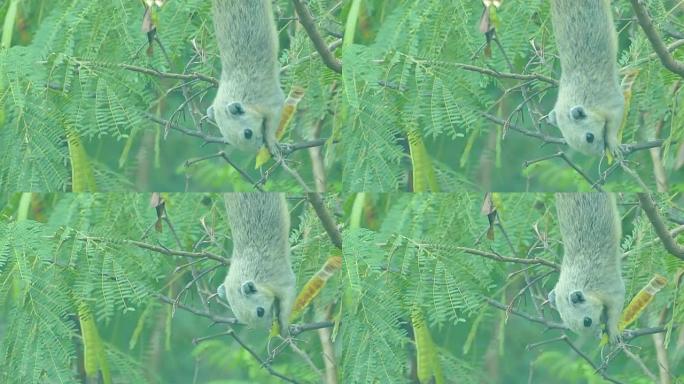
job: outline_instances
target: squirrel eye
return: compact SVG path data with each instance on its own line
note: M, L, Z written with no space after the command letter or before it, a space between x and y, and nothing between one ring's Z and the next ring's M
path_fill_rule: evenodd
M248 140L252 138L253 134L253 131L250 129L245 129L243 133L244 133L244 138Z
M586 136L586 141L589 143L593 143L595 137L594 136L592 133L587 133Z
M585 317L583 321L584 328L585 327L590 327L592 324L592 319L588 317Z
M264 308L262 307L257 307L257 316L260 317L260 318L264 316L265 312ZM586 319L585 322L586 324Z
M240 103L239 102L235 102L228 105L228 110L230 114L235 115L242 115L245 113L244 109Z

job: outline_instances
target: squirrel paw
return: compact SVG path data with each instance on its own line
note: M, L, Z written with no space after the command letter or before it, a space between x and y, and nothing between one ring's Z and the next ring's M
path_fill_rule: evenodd
M608 338L609 343L613 345L619 345L623 343L623 337L621 332L616 327L613 329L609 329L606 331Z
M628 150L628 146L624 144L618 144L613 146L609 146L606 148L606 152L610 153L610 154L615 160L620 161L624 158L624 153Z
M290 146L286 144L275 142L273 143L267 143L266 145L271 155L276 161L280 161L283 157L283 154L288 152L289 150L290 152Z

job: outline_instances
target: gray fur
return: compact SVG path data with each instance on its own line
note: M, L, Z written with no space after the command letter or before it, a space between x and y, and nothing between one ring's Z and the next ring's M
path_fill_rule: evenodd
M295 276L291 268L289 243L288 238L290 227L289 213L284 193L228 193L224 196L233 242L233 252L228 273L223 284L228 302L236 318L241 322L251 327L266 330L270 329L274 317L277 315L282 335L288 335L288 323L295 297ZM264 308L264 316L258 317L258 307Z
M609 0L552 0L552 22L561 64L561 74L558 97L554 108L556 124L570 147L588 155L602 155L606 148L616 156L621 156L618 132L622 122L624 107L624 97L619 83L617 63L617 36L611 12ZM584 111L585 118L573 119L571 111L578 106ZM594 139L592 143L587 142L587 134L593 135Z
M564 323L576 333L600 336L602 322L606 322L610 342L616 342L620 337L617 326L623 308L625 297L625 288L620 269L621 250L619 245L621 236L621 223L614 195L605 193L556 193L556 203L559 225L564 247L564 254L558 283L549 295L549 299L558 311ZM585 327L584 323L585 316L591 319L591 327ZM583 298L584 302L578 302L577 297Z
M266 143L273 152L276 148L276 140L275 136L285 98L280 86L279 75L280 68L277 58L279 46L276 28L270 0L213 0L213 15L215 31L221 58L222 70L218 91L208 114L214 118L224 138L232 145L241 150L254 153ZM239 103L244 110L244 114L240 115L231 114L228 107L234 103ZM252 132L251 138L244 137L246 128Z

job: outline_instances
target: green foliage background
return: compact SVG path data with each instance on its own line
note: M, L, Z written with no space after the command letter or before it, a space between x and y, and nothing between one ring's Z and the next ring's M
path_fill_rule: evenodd
M463 64L499 71L560 77L547 0L507 1L492 15L501 45L488 47L478 25L482 13L482 0L306 0L327 43L343 39L336 53L344 64L341 77L323 65L314 53L309 37L295 21L291 0L274 0L280 34L283 90L297 84L307 89L286 142L309 140L311 128L321 124L322 136L340 140L323 148L328 190L345 192L324 199L343 232L343 266L298 323L330 321L335 365L340 383L427 383L417 362L427 355L436 384L451 383L603 382L591 366L560 340L527 350L527 345L559 337L562 333L493 307L490 299L549 322L559 322L558 314L543 303L558 274L547 266L507 263L472 254L481 253L561 262L562 248L552 194L496 193L493 198L504 230L491 227L482 211L483 197L472 190L519 191L589 190L589 184L558 158L523 168L521 163L562 150L483 119L483 112L558 138L559 132L522 107L521 82L464 70ZM223 335L193 345L193 339L225 331L229 326L160 301L160 295L223 318L231 316L227 304L211 296L225 276L226 267L215 260L183 258L136 247L132 241L185 252L206 251L229 258L232 245L221 195L212 191L252 189L234 169L215 159L184 168L185 160L215 153L221 149L151 122L149 114L169 119L188 95L196 95L197 111L176 114L177 124L191 131L216 92L209 82L189 82L184 96L178 81L127 70L121 64L172 72L199 73L217 78L220 68L210 15L210 0L169 1L153 15L167 56L157 44L147 56L147 36L140 30L143 8L140 1L11 0L0 3L0 20L7 21L0 43L0 383L85 382L85 366L97 359L104 381L146 383L225 383L280 382L232 338ZM654 139L654 127L662 123L662 160L672 194L655 196L663 217L682 223L684 174L676 165L684 137L683 80L662 67L634 18L627 0L612 1L620 38L620 67L639 70L623 142L641 142ZM608 179L606 189L624 192L619 198L623 225L624 275L628 300L658 272L671 281L633 327L665 326L671 378L684 381L684 298L673 282L684 264L664 250L631 192L639 186L620 169ZM266 190L290 191L292 259L299 289L336 250L318 219L292 177L280 169L269 179ZM674 40L665 30L684 30L684 12L680 0L655 0L647 3L657 26L669 43ZM285 347L270 363L275 370L302 383L320 382L318 374L296 353ZM630 384L651 382L642 369L622 352L608 366L608 375ZM235 325L236 334L264 359L281 340ZM554 105L556 88L540 81L530 81L526 92L543 115ZM205 191L162 194L174 231L164 222L160 233L153 228L157 217L149 195L122 191ZM323 349L316 330L297 335L296 342L318 368L324 367ZM650 335L631 340L632 351L657 373L656 353ZM653 191L655 180L648 150L629 157L630 165ZM595 179L609 164L572 153L570 158ZM313 186L310 156L304 150L293 155L291 165ZM568 336L596 363L602 355L595 341ZM244 154L229 154L256 179L262 174ZM95 331L101 353L83 348ZM454 193L379 193L388 191L449 191ZM122 193L63 193L98 190ZM82 324L89 314L94 321L91 328ZM207 125L205 132L216 137L219 133ZM674 55L684 61L683 48Z
M533 132L539 129L547 135L561 137L558 129L538 120L553 108L557 89L542 81L529 81L526 93L541 113L531 116L526 107L516 111L523 101L519 80L500 79L461 68L460 63L500 72L535 73L558 79L560 70L550 18L548 0L505 1L493 16L498 38L506 54L492 42L490 58L484 54L485 37L478 28L483 9L481 0L377 0L360 2L358 30L354 42L343 51L345 96L349 116L345 126L343 187L345 191L409 191L412 179L408 175L417 153L409 154L409 143L417 137L424 143L429 160L413 166L413 172L430 173L435 180L430 191L452 191L464 184L486 191L525 191L590 190L590 185L560 159L545 161L524 169L523 162L555 153L561 148L510 130L503 136L503 127L483 118L481 113L489 113ZM666 70L657 59L644 59L654 51L634 19L628 0L612 1L619 35L619 66L624 69L638 69L640 73L633 87L632 103L622 143L643 142L654 138L654 127L663 119L661 138L666 140L663 150L664 168L675 189L681 189L682 175L675 167L677 151L684 137L683 95L680 77ZM647 2L657 27L668 43L674 40L662 32L666 28L684 30L684 12L679 1L656 0ZM631 165L652 189L656 186L648 150L629 157L638 163ZM594 179L609 165L576 153L571 158ZM616 191L635 190L639 185L620 171L608 179L607 189ZM684 50L678 49L673 56L684 60Z
M203 306L198 297L200 291L206 299L225 278L226 268L215 261L205 260L187 266L193 259L167 256L128 245L123 240L139 240L148 232L143 242L179 250L173 234L164 222L161 234L152 228L156 220L155 209L149 206L149 194L84 194L15 195L2 209L0 220L0 383L82 383L83 344L77 315L78 305L85 305L94 316L114 382L189 383L195 381L209 383L271 382L273 378L244 350L226 336L193 346L192 339L223 331L227 328L164 303L155 296L160 294L223 317L230 317L226 304L220 304L215 297ZM222 195L204 194L165 194L167 213L185 251L206 251L230 257L231 244ZM299 286L303 285L329 257L333 247L321 229L317 218L301 198L293 197L290 201L292 224L293 263ZM274 368L286 374L306 379L313 377L303 362L286 353L274 362ZM265 356L268 341L265 334L237 326L236 330L260 355ZM333 280L323 295L316 300L316 307L329 304L336 285ZM315 331L298 336L306 346L316 342ZM311 322L316 314L309 310L303 318ZM181 291L195 277L199 277L198 282Z
M497 194L494 198L508 239L496 228L493 241L484 236L489 226L486 216L481 213L482 195L457 192L452 194L358 194L350 199L350 229L345 232L345 309L342 319L342 365L344 382L411 382L413 350L409 313L417 307L424 312L436 345L446 382L553 383L603 382L589 365L561 341L529 350L525 348L530 344L558 337L561 333L506 313L487 304L486 299L490 298L507 305L515 300L511 308L538 317L535 306L540 306L546 321L560 321L556 311L541 305L559 277L547 267L522 265L499 262L466 253L461 247L488 251L508 257L540 258L559 263L562 257L561 239L557 227L553 196L549 194ZM672 281L682 262L669 254L658 244L648 244L654 239L650 223L637 209L635 196L626 194L620 202L623 221L623 250L633 252L623 263L623 276L626 282L628 300L646 284L656 272ZM667 310L666 325L681 324L684 319L683 300L671 284L659 294L638 323L638 327L655 326L660 311ZM627 383L651 382L636 365L622 353L608 365L608 375ZM629 341L648 367L656 367L655 354L650 336ZM682 361L684 349L674 346L679 330L670 335L671 376L682 380L684 374ZM579 345L596 362L600 355L596 341L587 340ZM669 197L662 195L659 202L665 206ZM535 282L530 290L525 289L527 282Z
M168 1L155 15L157 34L169 58L155 43L152 56L146 55L147 37L141 30L144 9L140 1L40 0L21 0L15 20L7 13L10 2L0 2L0 21L7 17L14 36L8 49L0 50L0 191L72 191L80 176L87 178L80 191L164 190L168 191L251 190L250 185L222 160L205 161L190 168L184 168L184 161L218 152L222 147L213 143L203 148L203 140L170 131L147 118L147 113L169 120L184 99L178 81L121 69L119 64L127 64L163 72L195 72L219 78L220 67L210 14L211 2L202 0ZM302 86L307 90L286 142L300 142L310 138L310 131L338 102L333 85L337 76L315 59L306 60L313 50L307 34L292 22L293 11L290 1L282 0L276 3L281 39L281 62L289 66L281 81L286 94L292 85ZM205 81L188 83L187 96L196 95L198 113L203 114L213 99L215 88ZM327 13L333 1L317 0L309 4L322 26L334 32L339 29L332 15ZM297 183L280 169L265 188L276 190L301 190ZM311 180L311 166L306 150L291 156L305 180ZM237 164L258 179L260 175L247 155L236 152L230 155ZM175 115L177 123L186 129L196 130L197 115L192 116L186 108ZM330 180L340 180L340 172L332 147L325 155ZM335 120L327 117L322 125L322 137L330 137ZM220 136L217 129L205 123L203 130L211 136ZM74 149L79 141L83 150Z
M462 192L453 194L358 194L345 197L327 196L327 206L344 226L343 270L329 282L301 321L305 323L324 320L329 309L339 382L416 383L414 327L411 313L423 312L446 383L527 383L531 374L534 382L601 382L593 369L565 344L557 341L527 351L526 345L558 337L561 333L487 305L488 298L535 317L538 304L546 321L559 322L558 315L542 303L558 277L549 267L505 263L466 253L467 248L513 257L540 258L559 263L563 254L551 194L495 194L494 199L507 237L495 227L493 240L487 239L488 219L481 213L482 195ZM161 233L151 229L157 218L146 194L21 194L2 204L0 219L0 382L81 382L82 336L76 313L83 304L93 313L114 382L214 383L279 382L231 338L224 336L193 345L192 339L225 331L226 325L212 325L211 321L159 301L158 294L174 299L195 276L208 271L179 296L179 303L204 310L198 295L207 298L223 279L226 268L209 259L187 266L193 259L164 255L129 245L128 239L185 251L206 251L229 257L231 246L221 195L205 194L164 194L180 247L165 222ZM684 379L684 348L681 344L684 297L674 289L674 276L683 264L663 249L630 193L619 198L623 227L622 249L630 252L623 265L628 301L657 272L671 281L633 327L674 326L668 333L671 376ZM299 288L335 251L312 209L300 197L291 194L293 262ZM287 348L273 360L273 369L306 384L320 379L298 355ZM639 367L621 352L608 365L608 375L629 383L649 382ZM236 326L236 331L262 358L280 342L262 333ZM321 345L314 330L298 335L297 342L319 368L323 366ZM648 368L657 368L656 356L650 335L629 341ZM593 361L600 361L600 351L595 340L582 341L567 333ZM673 207L681 207L681 201L662 194L657 199L663 215ZM212 298L206 308L216 316L230 316L228 308ZM535 281L530 290L524 289L528 281Z

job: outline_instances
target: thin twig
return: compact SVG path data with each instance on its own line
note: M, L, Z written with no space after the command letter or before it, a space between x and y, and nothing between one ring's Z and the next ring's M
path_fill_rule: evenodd
M570 160L564 152L560 152L560 153L559 157L562 159L570 166L579 174L595 189L600 192L603 192L603 189L596 183L580 168Z
M545 273L538 276L531 280L527 281L527 277L525 274L526 281L526 285L519 290L513 297L509 303L507 313L511 313L509 312L512 311L515 304L518 299L523 296L525 292L529 289L536 283L550 275L556 271L550 270ZM533 294L532 296L533 300L534 298Z
M86 241L97 241L111 243L122 243L128 245L132 245L144 249L167 255L187 257L197 259L205 258L214 260L226 265L230 265L230 260L222 256L209 252L204 251L200 252L191 252L180 250L174 250L164 247L133 240L121 240L113 241L105 238L91 237L84 237L77 240Z
M625 258L636 252L640 250L648 247L661 241L660 236L655 239L641 244L639 246L624 252L622 258ZM684 233L684 225L679 225L671 230L669 233L671 238L676 238L679 234Z
M288 173L293 177L302 188L305 193L310 193L311 189L309 187L298 172L290 167L286 162L285 158L281 158L279 162L280 166Z
M543 141L543 142L555 144L566 145L566 141L562 138L558 137L554 137L546 135L540 132L536 132L528 130L518 126L498 117L481 111L481 115L485 118L495 123L506 127L507 128L523 134L527 136L533 137Z
M308 354L303 350L298 347L291 338L287 338L287 343L292 350L301 357L310 368L323 380L325 379L323 372L317 367Z
M600 374L605 380L618 384L622 384L622 382L612 378L606 374L605 370L599 367L585 354L576 346L569 339L566 334L558 338L563 341L580 356L592 366L594 370Z
M637 60L620 69L620 74L626 74L634 68L655 58L659 58L658 53L654 52L645 57ZM672 52L680 47L684 46L684 40L680 37L676 37L680 39L673 42L667 46L667 51Z
M154 69L143 67L120 63L121 64L114 64L114 66L130 71L136 72L161 78L179 79L188 80L200 80L211 83L215 86L218 86L219 80L210 76L195 72L196 73L185 74L166 72L161 72ZM106 64L90 61L84 61L74 60L77 65L88 66L101 66L112 65L110 64Z
M618 160L619 163L624 172L633 178L642 189L644 192L649 193L651 192L647 185L644 182L638 174L638 173L633 170L628 166L624 160Z
M442 250L461 252L468 254L480 256L497 261L512 263L531 265L543 265L558 270L560 269L559 265L547 260L539 258L525 258L509 257L503 256L497 253L489 252L471 248L458 246L449 246L438 244L415 243L413 244L419 248L430 249L430 248Z
M563 160L590 184L590 186L598 191L603 191L602 187L600 186L600 182L595 182L580 168L573 162L569 159L565 153L561 151L554 154L531 160L526 160L523 164L523 168L526 168L533 164L548 160L554 158L559 158Z
M175 301L175 300L160 294L156 294L159 300L168 304L171 304L175 310L176 307L184 310L198 316L206 318L210 320L215 323L230 324L236 324L238 323L237 319L219 316L213 314L202 310L191 307Z
M220 264L218 264L206 269L195 276L193 274L193 278L180 290L176 296L175 300L176 304L179 303L182 295L199 280L210 272L214 271L220 267L224 266ZM199 291L199 286L198 289Z
M231 329L225 333L230 336L244 349L252 355L254 359L258 361L262 367L268 371L272 375L279 378L284 381L295 384L299 382L295 380L284 375L273 369L271 365L265 361L250 347L235 334L234 330Z
M528 74L522 74L506 72L501 72L493 70L488 68L484 68L466 64L458 63L448 63L451 65L464 70L477 72L494 77L499 78L503 78L521 80L536 80L548 83L555 86L559 84L558 80L552 78L541 74L536 73Z
M163 247L137 241L131 240L125 240L123 243L132 245L144 249L167 255L173 255L185 257L196 258L205 258L214 260L226 265L230 265L230 260L222 256L208 252L204 251L200 252L190 252L179 250L173 250Z
M222 137L210 136L198 130L192 130L186 129L181 127L176 124L164 119L162 119L154 115L149 113L143 114L150 120L156 123L180 132L186 135L196 137L203 139L205 143L230 144Z
M568 330L569 328L563 324L549 321L541 317L534 317L519 311L513 310L509 310L507 306L499 302L489 298L487 298L487 303L496 308L500 309L507 313L513 314L517 316L525 319L529 321L543 325L550 329L555 329Z
M436 60L429 60L419 59L400 52L397 53L404 56L414 63L426 66L431 66L436 64L458 68L468 71L475 72L498 78L502 78L528 81L531 80L536 80L548 83L557 86L559 84L558 80L552 78L538 73L526 74L522 74L510 72L502 72L491 69L468 64Z
M281 67L280 72L282 73L290 70L293 66L298 65L304 62L320 55L317 51L311 54L303 57L297 58L296 61ZM328 46L328 51L333 52L342 45L343 39L338 39Z
M639 366L645 375L649 377L649 378L653 383L657 383L658 381L657 377L651 371L645 364L641 358L636 354L632 352L625 346L622 349L623 352Z
M219 153L221 158L222 158L230 165L246 180L251 184L258 190L263 192L263 189L258 185L256 183L251 177L231 160L224 151L220 151Z

